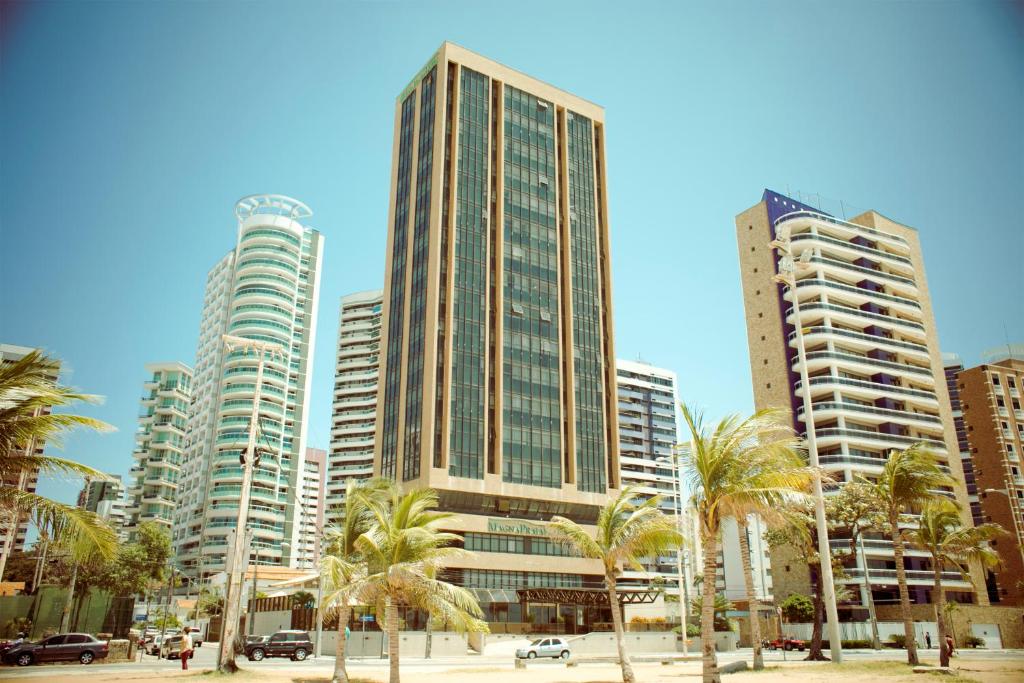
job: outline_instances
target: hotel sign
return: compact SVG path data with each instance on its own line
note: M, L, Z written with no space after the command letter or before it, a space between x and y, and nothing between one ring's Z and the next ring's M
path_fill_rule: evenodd
M498 518L488 518L487 523L487 528L488 532L504 534L509 534L531 536L549 536L548 530L545 525L523 521Z

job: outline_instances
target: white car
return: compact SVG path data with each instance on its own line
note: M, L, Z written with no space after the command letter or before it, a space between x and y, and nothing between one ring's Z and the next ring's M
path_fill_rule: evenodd
M561 638L552 637L534 640L527 647L516 649L516 657L522 659L533 659L539 657L548 657L566 659L570 657L571 653L569 645L567 641Z

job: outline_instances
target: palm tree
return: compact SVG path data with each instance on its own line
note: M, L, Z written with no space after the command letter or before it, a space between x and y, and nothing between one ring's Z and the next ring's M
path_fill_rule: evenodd
M64 413L51 413L50 409L82 402L97 403L99 399L58 384L59 363L34 349L19 360L0 364L0 483L0 527L13 527L28 514L41 533L56 539L66 532L75 538L74 545L108 558L116 551L116 535L105 522L94 513L57 502L43 496L24 490L26 480L35 474L54 475L75 475L95 479L108 480L109 476L91 468L67 459L36 453L37 444L61 445L61 437L75 427L82 426L99 431L113 430L110 425L92 418ZM0 559L1 580L11 544L7 543Z
M999 554L988 544L992 539L1005 532L999 524L988 523L973 527L963 527L960 509L951 501L943 499L926 502L921 511L919 527L908 534L910 542L931 554L934 577L934 598L936 605L937 624L940 649L940 666L948 666L950 654L945 639L947 629L945 603L945 593L942 583L942 570L948 564L953 566L969 581L968 562L977 561L985 567L994 567L1000 563Z
M682 404L682 413L691 433L691 448L682 450L681 463L686 475L700 526L704 550L703 595L714 595L717 575L716 559L722 519L739 511L783 509L786 505L804 497L802 493L810 484L813 471L806 466L798 450L799 440L784 422L784 413L776 410L762 410L744 419L734 415L723 419L711 429L705 426L701 415ZM705 683L717 683L721 680L717 667L713 634L713 601L703 603L701 618L703 674ZM759 646L759 636L754 642Z
M480 619L482 612L476 599L470 591L434 577L445 563L464 555L466 551L452 545L461 539L457 534L441 531L441 526L449 522L453 514L437 511L438 499L436 492L428 489L418 489L402 494L393 486L388 494L368 497L365 501L369 527L355 539L354 549L366 563L366 575L353 581L343 594L358 597L362 602L384 608L386 630L388 641L390 683L400 683L399 652L399 605L423 610L461 631L487 631L487 624Z
M885 525L891 537L894 549L894 557L906 643L908 663L915 666L919 663L904 564L904 537L899 525L901 513L916 509L939 496L935 491L941 487L953 485L953 481L939 466L934 455L922 444L917 444L902 450L892 450L878 480L870 485L879 509L885 514Z
M603 507L598 517L595 537L574 521L558 516L551 519L549 526L572 548L582 557L602 560L605 581L624 683L635 683L635 677L625 645L623 618L617 592L616 581L622 564L643 571L639 559L660 555L679 547L683 541L674 521L659 509L660 495L639 501L636 486L630 486L621 490L618 496Z
M325 556L322 563L321 572L329 591L324 604L336 604L338 615L338 635L335 668L331 683L347 683L346 656L347 639L345 630L351 616L351 596L347 590L356 578L366 576L365 566L355 547L356 539L369 528L370 519L367 513L366 503L369 498L390 490L391 483L380 478L361 483L349 479L339 524L329 526L325 531Z

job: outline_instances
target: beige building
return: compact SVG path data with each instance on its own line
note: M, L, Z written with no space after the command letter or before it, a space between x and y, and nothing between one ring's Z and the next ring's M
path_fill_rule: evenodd
M444 43L401 93L396 102L383 318L374 471L407 487L431 487L439 492L443 509L459 514L452 527L476 553L447 570L450 579L477 592L493 630L576 632L608 619L598 562L571 557L549 538L544 523L556 514L593 524L601 507L620 485L604 140L603 108L450 43Z
M1000 554L1003 563L994 573L994 586L990 586L990 595L993 603L1024 607L1024 465L1020 462L1024 451L1024 409L1022 405L1024 389L1024 344L1011 348L1004 347L985 354L986 363L961 371L957 376L961 407L983 521L999 523L1009 534L992 542Z
M836 218L767 189L759 203L737 216L736 223L756 408L781 407L791 410L795 429L803 435L812 423L821 466L840 482L877 477L890 451L922 442L931 448L957 484L943 493L962 505L965 524L970 524L970 512L918 233L871 210L847 221ZM898 602L893 546L885 536L870 534L844 580L858 598L840 608L840 615L863 617L866 603L865 570L877 605ZM783 599L792 592L810 593L811 578L804 562L775 553L771 561L776 598ZM933 575L927 554L910 548L904 560L912 603L930 603ZM769 242L787 237L797 266L795 289L799 295L799 311L795 313L792 288L775 282L781 255ZM985 590L977 591L954 570L943 575L950 600L988 604ZM799 333L804 341L812 416L804 414L804 391L797 349ZM832 537L833 548L848 549L849 539Z

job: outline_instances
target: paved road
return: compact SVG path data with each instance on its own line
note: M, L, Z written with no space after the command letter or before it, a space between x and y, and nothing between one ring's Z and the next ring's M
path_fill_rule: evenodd
M180 663L176 660L162 660L146 655L141 662L109 664L99 662L86 666L78 664L40 665L21 668L13 667L0 667L0 677L6 680L39 678L53 675L56 670L63 676L136 673L141 674L180 671ZM402 669L409 672L488 667L513 669L514 662L506 657L468 656L463 657L426 659L408 657L402 659ZM247 661L243 655L237 661L242 668L251 670L288 669L326 676L333 668L333 656L324 655L318 661L312 658L302 662L293 662L287 659L268 659L258 663ZM848 660L901 660L906 655L900 650L852 650L843 652ZM1024 661L1024 650L973 650L968 653L969 659ZM216 658L216 648L211 644L198 649L195 658L189 662L190 670L201 671L214 669ZM379 658L349 659L348 666L350 671L368 673L385 668L388 662ZM769 662L803 660L804 652L765 651L765 660ZM719 663L751 658L751 649L741 649L734 652L719 653ZM565 667L564 662L536 660L530 663L530 667ZM937 651L922 650L922 657L927 660L937 656ZM700 666L697 661L691 666Z

